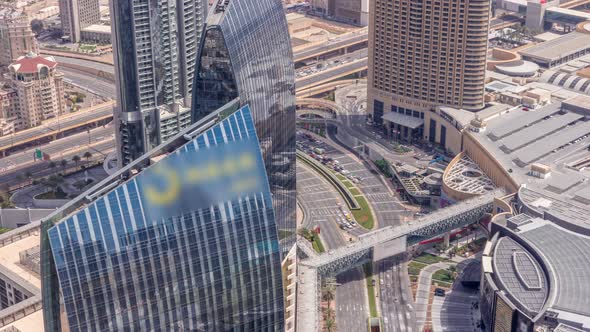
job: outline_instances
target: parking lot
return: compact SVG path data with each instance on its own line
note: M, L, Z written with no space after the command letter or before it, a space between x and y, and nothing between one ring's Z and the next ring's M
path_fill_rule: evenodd
M345 150L327 143L326 140L321 140L313 136L299 132L297 138L299 146L298 147L312 156L318 155L312 151L317 147L323 150L321 157L317 156L319 161L324 161L325 165L334 169L334 165L338 166L336 170L348 178L353 180L372 208L378 227L393 226L397 226L403 221L412 220L414 211L410 211L400 203L399 199L381 180L377 171L369 168L365 164ZM329 162L325 162L326 158Z

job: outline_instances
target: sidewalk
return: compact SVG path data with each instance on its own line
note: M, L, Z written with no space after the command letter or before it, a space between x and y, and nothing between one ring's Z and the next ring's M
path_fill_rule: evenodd
M428 318L428 308L431 292L430 293L431 288L432 276L437 270L444 269L448 268L451 264L447 262L441 262L429 265L422 269L419 276L418 285L416 296L415 306L416 320L418 331L422 331L427 322Z

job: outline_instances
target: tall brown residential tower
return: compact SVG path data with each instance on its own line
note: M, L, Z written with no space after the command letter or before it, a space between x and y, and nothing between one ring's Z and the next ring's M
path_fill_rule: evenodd
M484 106L484 79L490 15L490 0L373 0L371 3L369 29L369 66L368 109L375 123L400 126L408 125L413 130L423 131L425 113L432 111L438 106L447 106L469 110L478 110ZM389 112L397 113L393 117Z

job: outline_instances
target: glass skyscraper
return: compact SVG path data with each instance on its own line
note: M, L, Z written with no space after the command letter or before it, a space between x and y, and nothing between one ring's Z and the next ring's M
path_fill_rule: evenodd
M214 125L209 116L106 180L53 214L42 225L42 278L45 331L282 331L284 327L284 310L279 243L267 177L252 113L247 105L238 109L227 106L211 114L221 121ZM137 173L129 168L144 164L148 159L152 165Z
M273 204L281 238L281 249L284 254L290 250L295 241L296 216L295 149L295 77L291 44L285 15L281 0L217 0L211 7L204 27L196 65L195 80L193 87L193 121L199 120L230 100L238 97L251 108L271 188Z
M191 123L190 100L194 75L194 68L203 24L208 6L207 0L110 0L110 9L112 23L113 49L116 79L117 103L115 114L115 122L117 130L118 159L120 165L126 165L158 145Z

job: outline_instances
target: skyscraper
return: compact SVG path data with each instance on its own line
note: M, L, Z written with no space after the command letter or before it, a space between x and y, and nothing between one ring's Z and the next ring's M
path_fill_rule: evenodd
M196 57L203 22L207 8L207 0L169 0L157 1L139 0L135 1L123 0L111 0L112 33L117 91L116 121L119 165L125 165L161 143L178 131L187 123L186 118L190 117L190 101ZM166 119L165 129L160 128L160 118Z
M276 225L267 178L252 115L247 104L236 111L237 101L233 101L140 158L57 211L42 223L41 266L45 331L282 331L284 326L284 312L281 264ZM212 127L211 122L224 118ZM151 166L141 169L148 162Z
M193 93L193 121L199 120L228 101L238 97L251 108L270 184L277 223L282 235L281 250L285 255L294 244L296 223L295 178L295 93L293 57L285 14L280 0L217 0L209 11L202 38L200 51L198 55Z
M368 110L376 124L383 124L383 114L396 112L413 117L424 119L424 113L433 110L435 106L448 106L470 110L478 110L484 106L484 82L490 10L490 0L426 0L422 1L402 0L373 0L371 4L369 32L369 53Z
M200 119L227 101L237 97L251 106L257 134L262 146L262 153L271 188L273 206L278 229L283 266L284 277L287 282L285 286L285 329L291 332L295 327L295 300L289 280L293 280L295 272L293 263L296 259L295 236L296 222L295 143L295 79L293 61L287 24L281 1L273 0L242 1L238 0L217 0L212 4L203 32L200 51L198 55L193 93L192 121Z
M63 36L72 42L76 43L81 41L81 33L83 29L89 26L100 22L100 11L99 0L59 0L60 21L61 20Z

